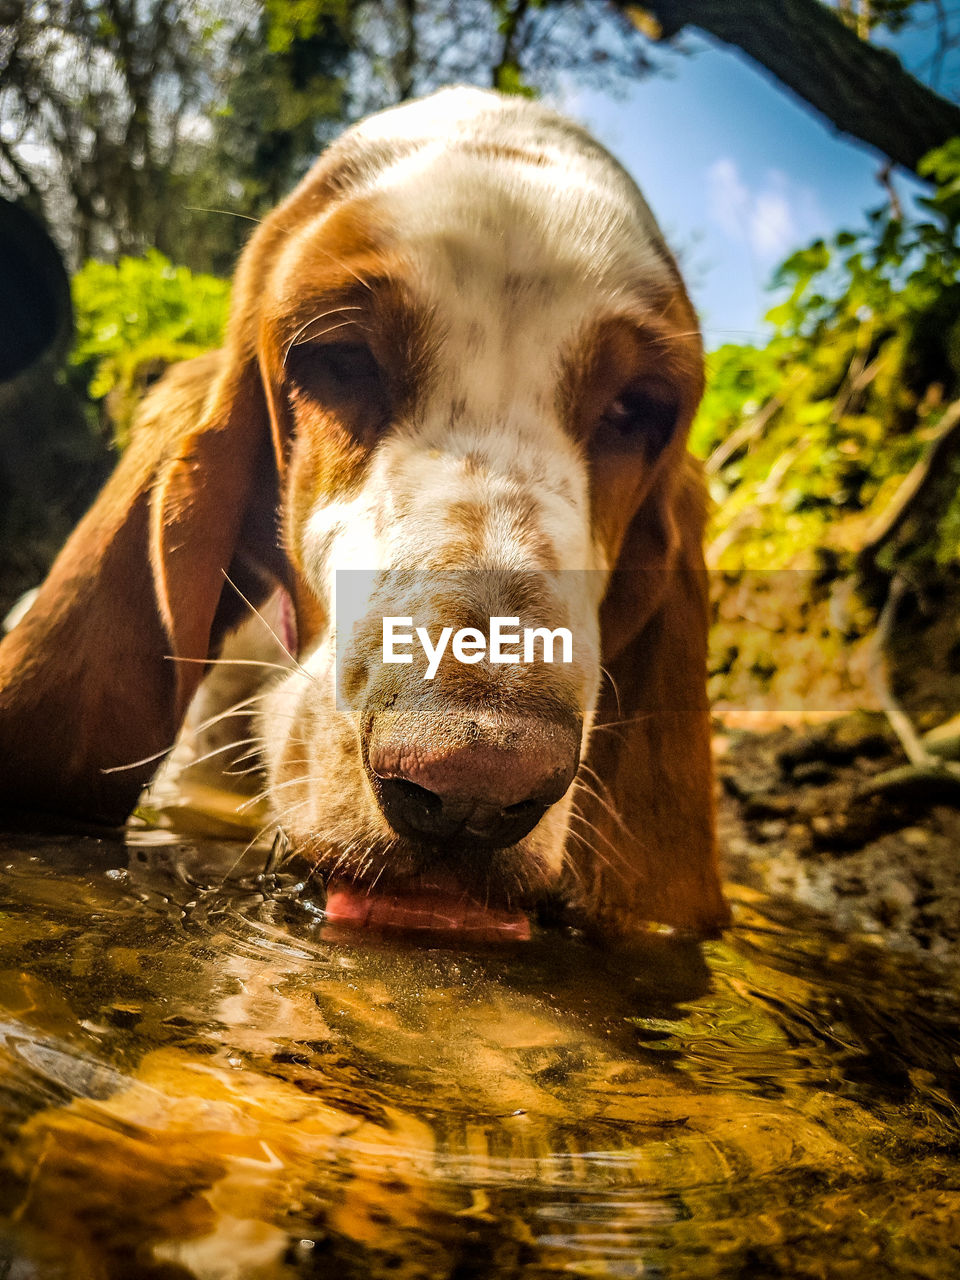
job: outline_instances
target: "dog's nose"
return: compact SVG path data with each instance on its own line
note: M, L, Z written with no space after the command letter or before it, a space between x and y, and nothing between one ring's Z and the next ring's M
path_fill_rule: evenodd
M446 749L396 741L372 742L368 753L372 786L383 814L397 833L422 842L437 842L455 838L480 848L496 849L518 842L533 829L549 807L565 794L579 765L579 735L553 725L525 732L520 743L503 745L477 741Z

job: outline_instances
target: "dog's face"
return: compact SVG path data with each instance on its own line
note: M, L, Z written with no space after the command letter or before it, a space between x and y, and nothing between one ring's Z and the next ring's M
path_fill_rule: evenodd
M209 663L242 615L237 602L263 603L279 585L294 599L299 658L260 704L260 735L275 818L339 891L345 919L378 886L400 902L392 921L411 921L427 895L461 927L468 907L521 902L556 879L585 925L607 935L630 934L649 921L708 931L727 920L716 860L706 679L707 597L702 550L706 495L684 442L703 384L698 328L674 262L633 182L587 135L537 104L474 90L451 90L383 114L346 133L254 234L239 263L224 349L176 367L145 398L127 452L101 497L70 539L27 616L0 646L0 787L18 802L122 821L177 731ZM385 661L385 618L434 647L435 662L415 643L405 665ZM520 662L496 661L495 619L524 641ZM548 634L561 660L545 661Z
M699 392L700 343L690 307L654 225L624 176L581 135L521 109L499 133L414 147L320 210L284 241L260 302L259 360L282 464L284 543L292 565L301 661L266 702L260 722L276 819L336 883L395 890L422 884L461 889L484 901L523 901L559 876L577 775L597 708L605 646L600 609L632 523L664 472L676 467ZM444 628L488 633L492 617L516 618L520 628L567 629L573 638L571 662L493 663L474 650L460 662L448 648L428 680L426 654L416 645L407 666L383 662L383 619L404 617L436 639ZM423 125L423 104L379 118L414 131ZM357 131L355 153L382 146L383 124Z

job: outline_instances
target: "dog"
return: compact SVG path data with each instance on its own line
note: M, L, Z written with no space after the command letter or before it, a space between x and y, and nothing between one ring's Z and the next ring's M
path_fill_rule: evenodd
M685 440L703 389L702 339L676 264L634 182L586 132L538 104L474 89L452 89L385 111L346 131L255 233L239 261L224 348L173 368L145 399L129 447L101 496L63 549L31 609L0 646L0 785L6 804L123 822L178 729L224 638L279 591L292 623L257 714L257 736L275 819L322 874L341 918L404 924L425 910L463 925L469 912L509 912L561 891L588 926L617 937L657 924L709 934L727 923L715 842L706 675L707 587L701 548L707 497ZM575 639L571 662L494 662L477 649L493 617L538 633L568 631ZM440 658L430 679L425 652L387 665L383 619L436 642L445 627L475 642Z

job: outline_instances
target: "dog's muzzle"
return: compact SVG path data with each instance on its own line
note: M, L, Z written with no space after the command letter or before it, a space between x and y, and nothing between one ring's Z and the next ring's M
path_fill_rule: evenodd
M516 843L523 839L568 789L577 772L582 728L573 715L554 720L471 711L425 719L387 713L369 715L363 748L368 778L380 809L393 831L421 845L436 846L454 840L462 847L493 851Z

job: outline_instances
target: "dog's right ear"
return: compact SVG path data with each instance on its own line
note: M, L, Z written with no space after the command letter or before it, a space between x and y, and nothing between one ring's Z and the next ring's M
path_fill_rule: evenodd
M698 463L683 458L661 501L639 511L632 524L602 610L604 680L587 757L587 783L576 797L569 852L574 884L572 894L589 926L608 937L626 937L655 923L701 934L712 934L730 921L719 874L715 833L710 711L707 696L708 579L702 552L707 497Z
M258 228L238 262L225 350L174 367L143 403L128 450L101 495L61 552L31 609L0 646L0 806L66 812L113 823L123 821L173 741L211 649L241 616L239 595L227 583L227 575L255 605L288 578L288 566L277 541L278 471L286 442L268 410L257 353L268 272L295 230L324 209L351 160L351 148L334 145L294 192Z
M111 823L122 822L172 742L219 629L229 624L227 575L242 578L244 592L265 595L270 564L283 563L276 549L270 430L255 359L241 365L218 352L175 366L144 402L127 451L95 504L65 545L28 613L0 645L0 806L68 812Z

